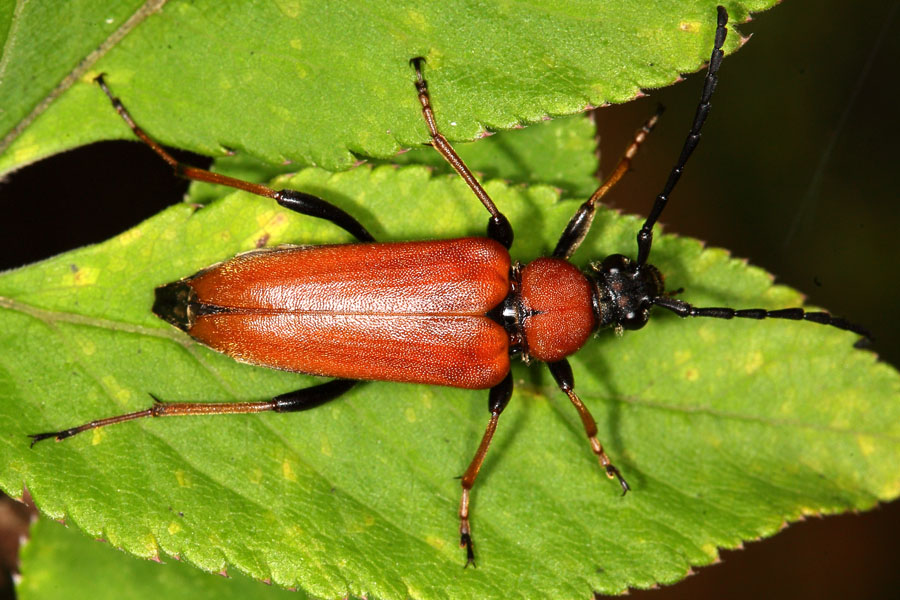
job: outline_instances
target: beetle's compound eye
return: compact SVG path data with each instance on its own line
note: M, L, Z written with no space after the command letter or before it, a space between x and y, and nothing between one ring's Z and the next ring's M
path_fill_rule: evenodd
M627 270L631 263L631 260L626 256L619 254L611 254L602 261L601 270L614 274L615 274L621 271Z
M619 321L619 325L627 330L636 330L645 326L649 319L650 305L649 301L641 301L639 305L626 313L621 315Z

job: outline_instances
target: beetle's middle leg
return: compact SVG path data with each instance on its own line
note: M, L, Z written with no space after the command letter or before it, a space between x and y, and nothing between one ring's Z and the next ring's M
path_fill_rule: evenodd
M148 146L172 167L177 175L187 179L223 185L273 199L281 206L302 214L326 220L343 229L362 242L374 241L372 235L352 216L340 208L316 196L295 190L288 189L276 190L264 185L230 177L181 163L141 129L119 99L110 90L101 74L94 79L109 99L116 111L137 137Z
M617 479L623 491L623 495L629 491L630 487L617 468L612 463L605 452L602 445L597 438L597 429L596 422L587 408L574 391L574 378L572 370L567 360L563 359L553 363L548 363L548 367L561 390L565 393L578 411L591 446L592 450L598 458L601 465L610 479Z
M460 523L460 546L466 549L467 556L466 567L470 564L475 566L473 545L469 520L469 500L470 492L489 448L501 413L508 403L513 391L513 383L512 374L508 373L504 380L489 390L489 409L491 416L475 455L461 479L462 491L459 513Z
M493 201L444 136L438 130L430 100L427 84L422 74L422 65L426 60L421 57L417 57L410 60L410 64L414 67L416 74L416 88L424 117L432 139L432 145L463 179L490 214L487 232L489 237L504 245L507 249L511 246L514 236L512 228L507 218L497 208Z

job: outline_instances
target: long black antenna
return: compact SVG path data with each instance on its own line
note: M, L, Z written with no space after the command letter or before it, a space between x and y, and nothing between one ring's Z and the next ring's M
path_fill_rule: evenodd
M717 26L714 44L702 93L693 124L685 142L678 160L671 172L661 193L657 196L649 216L637 234L638 253L637 262L637 270L647 263L652 243L652 229L666 205L669 196L682 174L684 166L696 147L701 137L700 131L708 115L711 106L709 102L718 80L717 74L723 58L722 47L726 38L727 30L728 15L724 7L717 6Z
M773 310L768 310L759 308L751 309L734 309L726 307L696 307L686 302L667 296L660 296L650 300L653 304L671 311L683 318L692 317L708 317L724 319L745 318L760 320L769 318L793 320L804 320L853 332L871 340L872 336L865 328L823 311L806 311L800 308L792 308Z

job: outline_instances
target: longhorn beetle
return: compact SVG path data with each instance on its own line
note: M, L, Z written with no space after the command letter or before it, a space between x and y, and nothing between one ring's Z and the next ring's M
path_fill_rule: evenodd
M806 320L866 335L862 328L824 312L807 312L800 308L779 310L697 307L664 293L663 276L649 261L654 227L700 138L722 59L728 14L719 6L715 40L696 115L678 160L637 235L636 260L614 253L582 273L568 261L589 232L598 202L623 175L659 116L654 116L640 129L609 178L581 205L564 230L551 256L523 265L511 261L512 226L437 128L420 57L411 60L419 102L433 145L465 181L490 214L486 237L378 244L360 222L341 209L315 196L290 189L278 190L181 164L139 127L100 76L95 79L129 127L182 177L225 185L266 197L295 212L329 221L353 235L360 243L328 246L275 248L248 252L156 289L153 312L206 346L246 363L335 378L328 382L281 395L267 401L224 403L164 402L156 398L151 408L52 432L31 435L32 444L51 437L60 440L91 429L145 417L299 411L312 408L341 396L361 380L421 383L488 390L490 419L477 450L461 479L460 546L466 549L466 566L474 562L468 498L513 388L509 357L546 362L558 386L578 411L591 447L609 478L617 480L624 495L630 488L599 442L594 418L575 392L573 372L565 357L577 352L597 328L638 330L646 324L654 305L684 317Z

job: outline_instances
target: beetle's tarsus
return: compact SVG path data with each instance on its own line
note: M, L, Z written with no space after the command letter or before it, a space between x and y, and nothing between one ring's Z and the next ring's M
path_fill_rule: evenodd
M30 434L27 435L31 438L30 448L33 448L36 443L49 438L55 438L59 441L59 432L46 432L48 433Z
M463 568L467 568L471 564L472 568L477 568L473 547L472 539L469 533L462 533L460 539L460 547L464 547L466 550L466 562Z
M610 464L605 467L607 475L610 479L616 478L622 488L622 496L624 496L631 490L630 486L624 478L616 467Z

